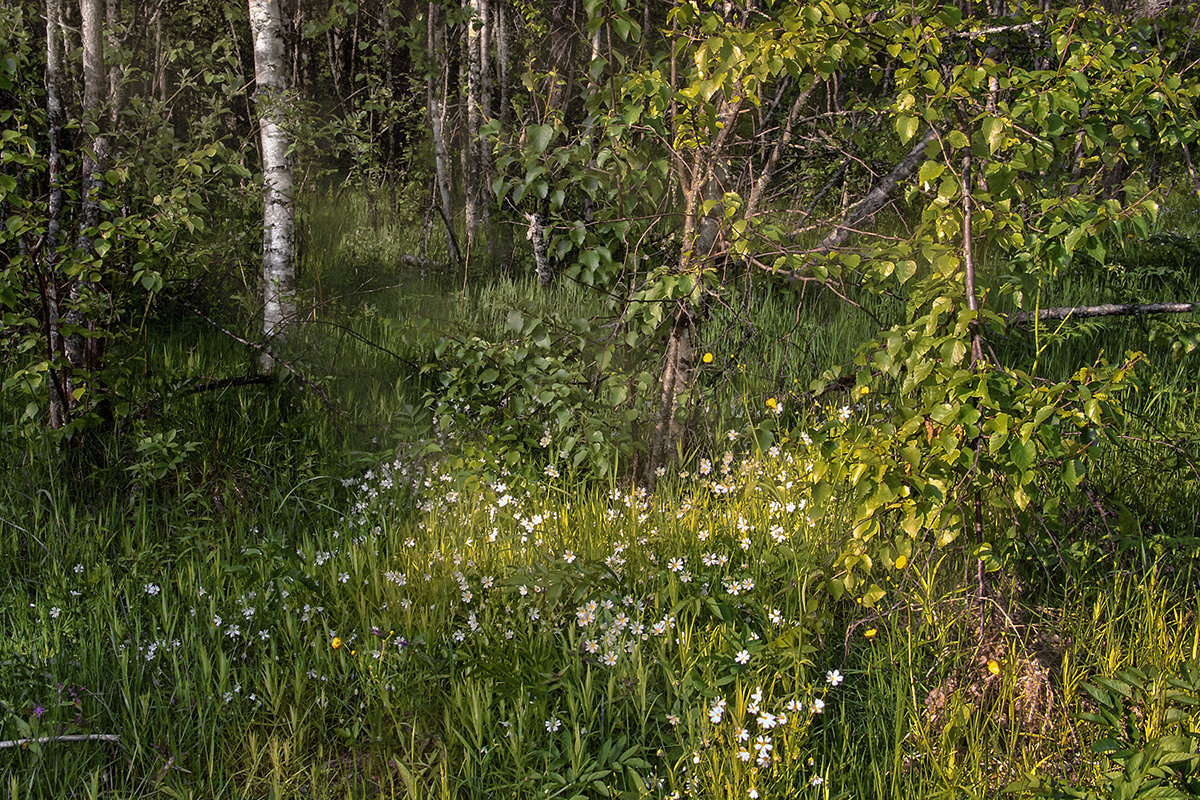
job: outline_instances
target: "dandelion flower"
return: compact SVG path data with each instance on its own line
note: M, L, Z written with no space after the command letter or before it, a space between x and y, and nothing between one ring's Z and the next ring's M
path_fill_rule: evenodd
M765 402L766 407L772 410L776 409L778 406L778 401L773 397L768 397Z
M704 364L709 364L713 362L714 358L713 353L709 352L705 352L701 359Z
M339 649L343 645L343 641L340 637L334 636L331 642L331 648L335 650Z

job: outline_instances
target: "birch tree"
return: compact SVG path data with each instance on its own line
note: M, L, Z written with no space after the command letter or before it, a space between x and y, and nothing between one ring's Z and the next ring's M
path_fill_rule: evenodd
M483 231L486 236L487 212L484 169L481 133L484 106L483 95L486 65L482 58L486 48L486 26L481 15L486 11L486 0L466 0L465 9L469 15L465 39L465 55L467 76L466 115L466 144L462 152L464 187L464 203L468 252Z
M254 100L259 123L263 164L264 198L262 263L263 298L263 333L268 343L281 343L295 315L294 284L294 213L293 178L290 137L285 128L285 69L279 0L249 0L249 16L254 45L256 90ZM262 370L273 370L275 360L268 350L264 350L261 359Z

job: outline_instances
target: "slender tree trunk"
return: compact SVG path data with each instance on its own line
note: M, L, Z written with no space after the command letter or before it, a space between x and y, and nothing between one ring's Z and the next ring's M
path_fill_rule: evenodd
M108 76L104 59L105 6L103 0L81 0L81 39L84 85L82 111L83 119L95 126L96 133L84 153L81 166L81 200L77 246L84 253L94 257L93 234L100 221L100 196L103 186L108 153L108 143L104 133L104 121L101 117L101 107L108 95ZM104 339L96 336L85 336L78 330L82 328L94 329L94 321L84 309L98 287L82 278L73 281L69 291L70 303L62 319L77 330L66 337L65 352L73 370L99 371Z
M527 238L532 242L535 259L535 270L539 280L539 284L545 289L553 280L553 274L548 255L548 250L545 238L545 230L544 221L540 213L534 212L525 215L530 224L527 233Z
M456 265L460 260L453 229L453 208L451 199L449 166L444 135L443 75L446 67L444 20L438 2L430 2L428 6L427 29L427 46L430 61L427 79L427 108L435 158L435 176L442 217L446 225L448 251L451 262Z
M482 166L480 162L481 94L483 80L481 58L481 31L475 27L480 14L480 0L466 0L468 15L465 43L465 59L467 70L467 108L466 145L463 150L463 177L467 243L468 254L483 229L484 219L481 207L482 193L479 186L481 180Z
M890 198L892 193L900 183L909 178L923 161L926 146L936 140L936 134L931 130L915 144L906 157L894 167L892 171L875 185L871 191L846 211L840 224L816 246L815 250L822 251L834 249L844 243L854 231L856 225L881 209Z
M108 44L113 57L109 66L109 105L110 120L113 130L117 129L118 119L124 104L125 87L124 82L124 70L116 56L116 52L120 46L120 38L122 31L122 23L120 5L120 0L106 0L106 9Z
M706 200L719 200L723 194L729 156L726 147L743 106L743 100L722 102L723 126L710 147L698 154L689 166L677 155L677 178L685 198L679 274L694 276L699 283L702 271L717 249L723 215L719 202L705 213L703 209ZM700 311L689 296L676 301L672 323L665 346L662 386L643 481L652 488L660 471L673 461L686 433L680 412L688 401L695 377L695 353L701 320Z
M581 27L578 21L578 0L563 0L552 5L550 18L549 67L550 80L543 93L547 98L547 111L551 113L557 110L565 120L574 92L576 46L581 33Z
M696 327L696 315L690 303L682 303L677 307L666 345L662 386L654 433L652 439L643 481L650 487L654 486L660 470L674 461L678 444L682 442L684 435L684 424L680 418L680 410L694 379Z
M508 132L511 125L511 115L508 78L509 47L503 0L497 0L495 7L496 43L497 47L496 60L496 80L499 91L499 106L498 113L502 131Z
M61 170L61 156L57 144L64 114L58 94L58 81L62 59L59 25L61 14L61 0L47 0L46 53L45 83L47 98L48 175L49 183L48 218L46 236L42 246L44 269L41 290L44 308L47 355L52 366L48 373L49 403L49 423L51 428L60 429L70 420L70 398L65 372L54 365L63 356L63 345L59 324L59 310L56 268L61 228L60 218L63 201Z
M264 188L263 245L262 275L263 279L263 334L269 340L282 341L288 328L294 321L294 209L292 164L289 152L290 138L283 126L285 119L285 85L280 13L278 0L249 0L249 15L254 44L256 86L255 101L260 129L263 158ZM263 372L273 370L275 361L265 349L260 357Z
M478 171L476 186L478 194L477 207L480 229L483 234L489 271L494 268L496 261L490 220L492 171L490 145L486 136L476 132L476 147ZM479 84L479 109L481 125L489 122L492 116L491 99L492 90L491 69L491 56L493 29L489 0L477 0L481 24L478 41L480 73Z
M154 73L153 82L159 101L165 105L167 98L167 72L166 57L163 42L163 11L162 7L156 7L153 15L154 25L154 40L155 44Z

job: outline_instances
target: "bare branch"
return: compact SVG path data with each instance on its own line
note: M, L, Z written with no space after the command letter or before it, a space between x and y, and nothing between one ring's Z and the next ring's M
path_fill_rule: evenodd
M34 744L42 745L54 742L72 742L99 741L115 743L119 744L120 740L119 736L114 734L76 734L70 735L50 736L0 741L0 749L5 749Z
M760 201L782 154L790 144L793 137L798 117L813 90L817 84L815 83L800 94L796 99L789 113L783 130L773 149L763 170L754 184L746 204L744 215L745 219L750 219L756 212Z
M841 245L853 231L856 224L881 209L886 203L897 186L912 175L923 160L926 146L937 138L935 131L930 130L893 169L889 174L882 179L862 198L849 209L841 223L818 244L814 249L818 251L826 251L834 249Z
M1020 24L996 26L967 31L958 32L949 34L947 38L978 38L990 35L1012 32L1034 31L1036 36L1042 34L1040 23L1030 22Z

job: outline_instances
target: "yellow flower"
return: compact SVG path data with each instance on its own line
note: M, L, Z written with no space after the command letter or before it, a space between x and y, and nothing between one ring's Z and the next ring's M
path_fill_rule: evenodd
M705 352L702 357L702 362L706 364L712 363L714 359L713 353L709 352Z
M908 562L907 556L901 553L895 560L895 569L904 569Z
M331 646L334 650L338 649L342 646L343 642L341 638L335 636L331 642Z
M987 667L990 673L994 675L999 675L1000 671L1000 665L996 660L992 659L987 662Z
M771 397L766 399L766 407L772 409L777 408L777 400L773 397Z
M876 636L877 632L877 628L870 628L863 633L864 637L868 639L872 639Z

